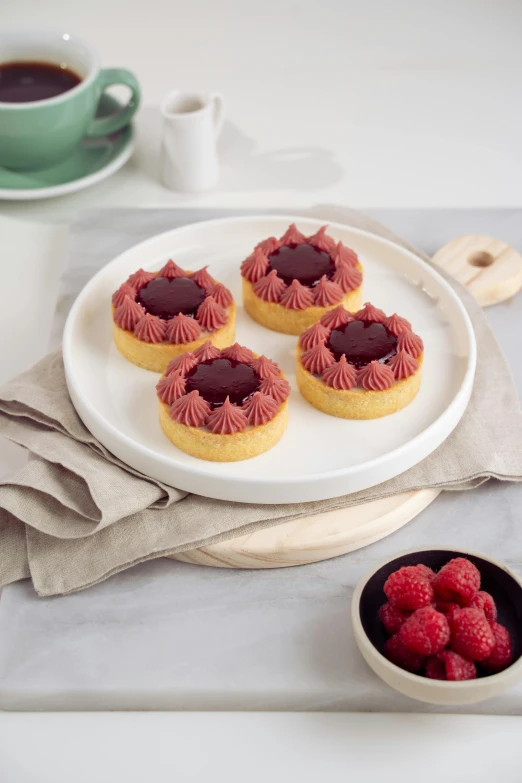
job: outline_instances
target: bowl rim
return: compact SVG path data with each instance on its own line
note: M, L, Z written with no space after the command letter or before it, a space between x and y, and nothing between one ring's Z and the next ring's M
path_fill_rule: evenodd
M503 671L478 679L459 681L447 681L428 678L418 674L409 672L388 660L377 648L369 638L361 622L359 609L362 593L370 578L384 566L403 556L417 553L437 551L446 551L456 553L460 556L473 556L489 562L503 571L516 582L522 590L522 579L505 564L485 554L472 550L463 550L450 546L430 546L428 547L417 547L397 552L391 557L383 558L364 574L357 583L352 597L351 614L353 629L356 640L370 656L376 656L381 664L393 674L397 674L414 685L420 682L427 688L437 689L466 691L479 687L484 683L501 685L506 680L511 681L516 674L522 675L522 656Z

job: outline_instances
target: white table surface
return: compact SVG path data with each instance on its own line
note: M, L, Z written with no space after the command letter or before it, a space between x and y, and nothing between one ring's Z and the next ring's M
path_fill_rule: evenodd
M264 783L268 780L278 782L315 783L319 780L401 783L409 782L436 783L446 782L487 783L496 780L506 783L519 783L522 755L519 720L507 717L495 720L493 735L491 721L482 717L393 715L345 715L260 713L256 714L220 713L209 714L127 713L122 715L92 713L59 715L0 715L0 780L4 783L123 783L185 783L189 781L225 783Z
M42 221L43 228L11 229L1 222L0 240L3 263L0 333L10 338L2 344L1 381L30 364L44 351L63 257L64 231L59 228L86 206L152 206L295 207L335 201L361 207L522 206L522 148L519 131L522 119L522 51L519 38L522 5L514 0L420 3L415 0L330 0L326 2L276 0L254 3L241 0L129 0L124 4L111 0L69 0L19 0L0 5L0 26L42 25L67 29L88 38L98 49L104 66L126 66L137 72L143 87L143 106L137 121L137 153L131 162L110 180L82 193L45 202L1 204L0 215L24 221ZM162 188L157 179L159 132L158 102L174 86L222 90L226 100L228 120L221 142L223 169L218 191L198 196L174 194ZM75 723L64 716L6 716L0 735L10 762L8 783L68 779L64 766L53 773L44 745L52 730L70 741ZM143 742L149 778L161 780L165 763L152 738L160 729L147 727L146 716L135 716ZM44 258L28 245L23 270L6 263L13 238L17 250L29 239L38 248L39 230L49 251ZM21 458L16 448L1 446L0 470L12 470ZM40 754L22 754L21 736L39 739ZM98 723L83 715L82 735L96 740ZM112 738L123 731L125 716L108 716L118 723L105 724ZM28 304L22 325L12 328L22 294ZM516 743L503 748L503 759L520 764ZM367 775L378 771L373 752L365 755ZM365 735L382 737L385 731L373 722ZM20 737L11 744L5 725ZM180 779L200 779L198 769ZM41 771L29 777L30 761ZM82 753L82 768L92 762ZM118 780L117 772L105 779Z
M143 106L138 119L138 153L122 172L93 190L40 204L4 204L5 214L55 219L73 214L84 206L186 204L250 206L308 205L318 200L370 207L507 206L522 204L520 125L522 120L522 51L518 34L522 25L522 5L515 0L440 0L436 4L414 0L300 0L219 0L126 0L69 0L21 0L0 3L0 26L41 25L66 29L88 38L98 50L103 66L125 66L135 71L143 87ZM218 191L201 196L173 195L157 183L158 106L162 96L175 87L221 91L226 99L228 123L222 138L223 172Z

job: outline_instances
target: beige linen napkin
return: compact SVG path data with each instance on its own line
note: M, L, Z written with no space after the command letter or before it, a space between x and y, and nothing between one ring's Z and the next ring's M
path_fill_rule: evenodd
M87 587L141 561L198 547L300 517L422 488L469 489L490 478L518 481L522 479L522 417L517 393L504 358L479 306L465 290L455 284L472 320L478 343L478 360L475 387L467 410L456 430L434 454L402 475L368 490L330 500L311 503L267 506L219 501L184 493L143 476L115 458L87 431L74 410L67 391L60 351L50 355L0 391L0 434L28 448L32 457L22 470L0 484L0 585L30 576L39 595L64 594ZM338 220L408 245L372 219L353 211L339 208L319 217Z

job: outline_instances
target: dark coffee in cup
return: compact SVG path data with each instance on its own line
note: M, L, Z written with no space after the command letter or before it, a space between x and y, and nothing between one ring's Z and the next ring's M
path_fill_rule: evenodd
M55 97L70 90L79 84L81 80L79 76L68 68L45 62L22 61L14 62L0 63L0 102L16 103L40 101Z
M84 138L109 136L125 128L131 121L139 104L140 90L136 79L132 73L122 68L102 69L96 54L86 42L67 32L46 30L0 30L0 166L17 171L36 171L59 164L73 154ZM102 93L117 83L130 87L131 97L126 105L108 116L96 116Z

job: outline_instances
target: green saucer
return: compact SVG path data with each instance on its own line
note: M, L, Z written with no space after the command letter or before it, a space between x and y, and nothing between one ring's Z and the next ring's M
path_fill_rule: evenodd
M107 137L93 138L84 138L74 153L60 164L35 172L18 172L0 167L0 200L19 200L42 199L66 194L85 188L106 178L122 167L133 152L133 129L130 125L120 131ZM104 93L100 101L97 116L101 118L114 113L121 109L121 104L111 96Z

